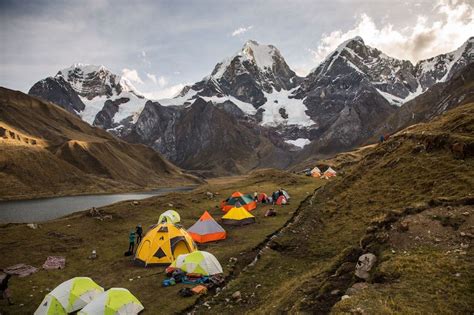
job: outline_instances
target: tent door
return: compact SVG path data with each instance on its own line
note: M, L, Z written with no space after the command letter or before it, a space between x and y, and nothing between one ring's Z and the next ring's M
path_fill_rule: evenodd
M176 259L179 255L184 254L188 254L189 252L189 250L184 241L179 241L176 245L173 254L173 255Z

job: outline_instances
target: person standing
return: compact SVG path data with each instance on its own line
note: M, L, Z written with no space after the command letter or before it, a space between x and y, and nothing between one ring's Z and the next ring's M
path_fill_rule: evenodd
M11 298L10 292L8 286L9 278L10 280L11 276L10 274L6 274L6 276L1 280L0 285L0 291L2 298L7 300L9 305L13 305L13 301L12 303Z
M136 240L137 248L142 239L143 230L141 224L138 224L136 228Z
M135 253L134 252L135 236L135 231L133 230L131 230L129 236L129 247L128 252L131 254Z

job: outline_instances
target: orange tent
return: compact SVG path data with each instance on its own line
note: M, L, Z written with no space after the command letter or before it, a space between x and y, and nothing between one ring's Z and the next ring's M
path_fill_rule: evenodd
M213 218L206 210L196 223L188 229L188 232L195 242L199 243L203 243L221 240L226 238L226 232Z
M311 171L311 176L314 177L318 178L321 177L322 174L321 173L320 169L318 167L314 167Z
M225 212L227 212L234 207L239 203L241 207L242 207L248 211L254 210L257 206L257 205L252 195L249 194L245 195L239 192L235 192L226 200L221 202L221 209Z
M336 171L334 170L330 167L328 167L328 169L324 172L323 177L323 178L327 179L331 177L335 177L336 175Z

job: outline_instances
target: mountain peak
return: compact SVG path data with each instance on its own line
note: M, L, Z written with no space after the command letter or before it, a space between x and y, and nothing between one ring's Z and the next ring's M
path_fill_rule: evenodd
M70 73L79 73L79 72L85 75L96 72L110 72L105 66L101 65L97 65L78 63L74 63L74 64L67 68L61 69L57 74L57 76L63 76L67 81L69 74Z
M357 36L352 38L351 38L341 43L336 49L336 51L340 51L339 52L345 48L350 48L358 45L362 45L365 46L365 43L361 36Z
M254 62L256 66L263 70L266 69L271 69L273 65L274 61L274 56L278 56L280 55L277 49L272 45L264 45L252 40L248 40L244 45L241 52L238 55L244 56L246 60Z
M260 44L255 40L250 39L248 40L244 43L243 48L247 47L248 46L259 46Z
M218 79L222 77L227 69L231 66L232 62L237 58L242 63L246 61L253 64L263 72L268 71L272 71L274 64L276 59L283 59L280 53L276 47L272 45L261 44L254 40L249 40L244 43L242 48L230 57L225 59L215 67L214 71L211 75L214 79Z

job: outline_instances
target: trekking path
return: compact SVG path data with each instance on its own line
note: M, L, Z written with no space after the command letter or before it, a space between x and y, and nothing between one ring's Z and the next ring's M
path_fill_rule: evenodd
M269 193L282 187L290 193L291 199L288 205L276 207L277 217L264 218L264 214L270 206L259 205L252 213L257 219L257 223L241 227L224 227L227 232L227 240L198 246L200 250L205 250L215 255L222 265L226 276L237 274L246 266L253 261L258 251L258 246L270 235L284 226L298 208L301 201L312 195L316 188L326 183L325 181L275 170L256 171L248 176L215 179L191 192L181 193L173 193L141 200L137 206L129 202L123 202L97 209L102 213L100 219L89 216L87 212L77 213L65 218L41 224L38 229L33 230L24 225L8 225L0 228L0 246L8 255L0 256L0 269L20 262L39 267L43 264L47 256L66 256L66 268L62 270L41 271L24 278L13 277L10 282L11 292L15 305L10 307L0 303L0 312L21 313L32 313L39 304L46 293L60 283L75 276L88 276L105 288L116 287L126 287L145 305L145 314L170 314L183 311L195 304L196 297L182 298L176 293L185 286L180 285L164 288L160 284L165 277L163 267L144 268L133 265L130 258L123 255L128 247L128 232L141 222L144 229L157 222L159 215L167 209L175 209L180 213L184 227L189 229L206 209L219 222L223 214L218 207L221 200L225 199L236 191L251 193L255 191ZM98 259L92 261L87 259L93 249L97 249ZM237 258L236 263L229 263L230 258ZM207 192L212 192L215 196L211 199Z

